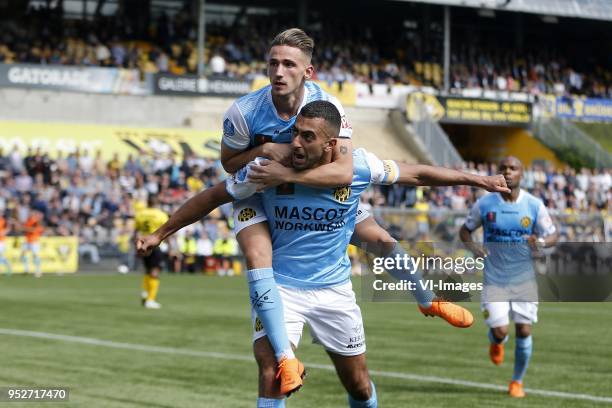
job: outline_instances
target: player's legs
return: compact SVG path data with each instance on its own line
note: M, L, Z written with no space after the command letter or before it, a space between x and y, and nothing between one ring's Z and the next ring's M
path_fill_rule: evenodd
M377 399L376 390L374 384L370 379L366 363L366 357L365 352L359 355L347 356L338 354L328 351L328 353L336 369L337 374L348 394L349 407L354 408L370 408L377 407Z
M163 255L159 247L153 249L150 255L144 257L143 262L145 269L145 274L143 278L143 296L146 292L146 296L144 299L144 307L151 309L158 309L162 307L157 301L157 295L159 290L160 282L159 278L161 270L161 264L163 259Z
M279 363L284 358L295 358L290 346L283 318L283 305L274 278L274 274L272 266L272 245L267 222L260 223L251 225L239 231L237 235L237 240L245 256L247 264L247 275L251 304L265 327Z
M31 252L30 245L29 243L23 243L22 245L21 256L21 260L24 268L24 272L25 274L29 274L30 272L30 268L28 258L28 252Z
M246 259L250 299L253 308L265 327L279 363L284 358L292 359L295 357L290 345L283 319L283 304L274 279L274 274L272 266L272 244L266 217L258 195L236 202L234 206L234 216L237 240Z
M387 271L396 279L413 282L415 289L412 293L418 303L422 313L429 316L439 316L455 327L470 327L473 323L473 316L467 309L449 302L445 302L435 298L435 294L421 285L423 278L419 271L412 271L399 268L395 265ZM357 246L367 244L366 250L373 255L378 257L403 258L408 255L399 243L392 238L389 233L378 225L372 216L364 216L364 210L360 209L357 217L355 230L350 242Z
M510 306L510 302L486 302L487 293L486 289L483 295L483 302L481 306L485 320L485 324L489 327L488 338L490 343L489 350L490 360L496 365L500 365L503 363L505 351L504 346L508 339L508 331Z
M277 362L274 351L267 337L265 336L256 340L253 345L254 355L258 365L259 379L259 390L257 404L257 408L270 408L285 407L285 397L280 391L280 384L276 378L276 374Z
M377 407L377 402L375 389L369 378L366 362L366 340L361 311L350 281L341 285L309 291L307 299L308 303L302 306L306 322L309 326L314 343L321 344L326 350L333 362L340 380L349 394L348 398L350 407ZM292 306L297 303L299 308L299 302L287 300Z
M0 264L4 265L5 267L5 272L6 276L10 276L12 273L11 265L10 264L5 256L5 244L2 240L0 243Z
M41 269L40 248L40 243L38 242L37 242L29 244L31 245L31 249L33 260L33 261L35 268L35 277L39 277L42 275L41 273Z
M532 326L537 320L537 310L538 306L537 302L532 302L511 302L512 318L515 323L516 336L515 347L515 360L512 380L509 387L509 392L510 396L519 398L526 396L523 387L523 380L529 364L533 349L532 330Z
M516 323L515 361L514 371L512 380L522 382L527 369L532 352L533 343L531 334L532 330L532 326L529 324Z
M278 363L266 329L254 308L251 315L253 331L254 352L259 368L259 392L258 407L268 407L284 406L283 398L298 390L301 385L302 378L305 374L303 365L295 358L290 360L286 359ZM307 292L283 287L278 288L284 304L283 313L283 324L287 329L287 333L292 349L296 348L300 340L306 319L303 312L308 306ZM300 382L297 384L291 384L292 379L288 374L296 371Z

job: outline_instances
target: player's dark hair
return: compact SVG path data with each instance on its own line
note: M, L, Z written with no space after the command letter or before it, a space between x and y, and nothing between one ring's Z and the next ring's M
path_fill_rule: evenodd
M332 127L334 136L339 136L341 125L341 117L340 113L335 105L329 101L317 100L318 101L313 101L305 105L298 114L306 118L322 118Z
M285 45L297 48L305 54L308 57L309 61L312 57L314 46L314 40L310 37L302 30L298 28L291 28L279 33L272 41L269 48L279 45Z
M159 204L159 200L157 196L153 194L150 193L148 196L147 201L147 207L151 207L149 208L155 207Z

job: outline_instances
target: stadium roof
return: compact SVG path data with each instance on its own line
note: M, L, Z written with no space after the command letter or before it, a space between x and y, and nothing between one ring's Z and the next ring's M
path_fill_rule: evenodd
M483 8L530 13L555 16L605 20L612 21L612 0L395 0L398 1L404 1L468 7L479 8Z

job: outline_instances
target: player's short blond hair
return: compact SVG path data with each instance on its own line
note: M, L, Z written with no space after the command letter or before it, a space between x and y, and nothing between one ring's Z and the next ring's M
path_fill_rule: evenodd
M312 58L314 47L314 40L310 37L302 30L298 28L292 28L281 32L273 39L270 45L270 48L279 45L284 45L297 48L303 52L307 56L309 60Z

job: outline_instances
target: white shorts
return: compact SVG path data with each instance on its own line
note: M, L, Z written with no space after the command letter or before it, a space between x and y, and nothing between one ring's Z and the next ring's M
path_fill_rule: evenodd
M233 215L234 223L234 232L236 235L243 229L251 225L263 222L267 222L267 217L265 213L263 205L261 201L261 194L256 194L240 201L235 201L233 205L234 209Z
M261 194L256 194L248 198L233 202L234 210L233 214L234 224L234 232L236 235L243 229L251 225L268 221L261 199ZM356 216L356 224L360 223L370 216L368 209L361 203L359 203Z
M509 324L511 318L515 323L526 324L532 324L537 322L538 301L537 300L537 286L534 280L518 285L502 287L491 285L485 285L483 289L481 301L481 309L487 325L491 328L510 325Z
M304 324L308 324L313 339L313 343L320 344L329 352L345 356L351 356L363 354L366 350L365 336L361 312L352 289L352 284L350 282L336 287L307 290L278 286L283 303L285 322L290 342L297 348L302 335ZM253 335L253 341L265 336L266 332L253 309L252 313Z

